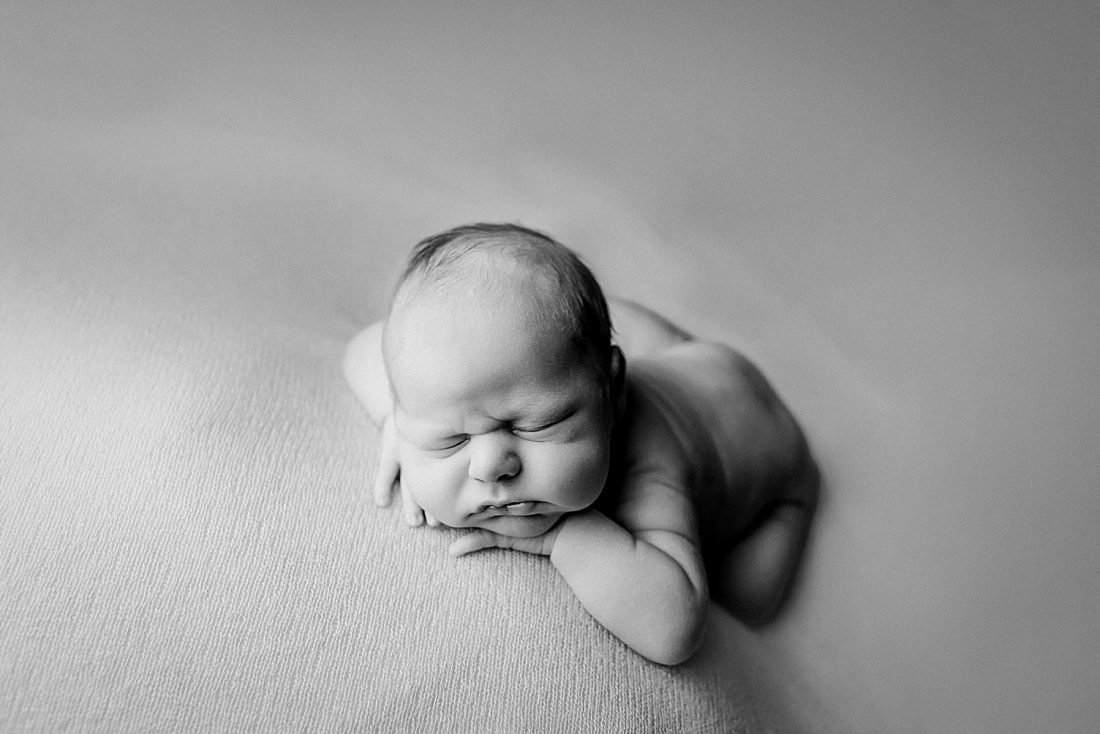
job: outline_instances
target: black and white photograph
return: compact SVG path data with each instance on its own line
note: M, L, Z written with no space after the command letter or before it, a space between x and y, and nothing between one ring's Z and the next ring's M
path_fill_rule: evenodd
M447 3L422 0L0 0L0 734L591 734L1094 734L1100 718L1100 4L1078 0L682 0L473 0Z

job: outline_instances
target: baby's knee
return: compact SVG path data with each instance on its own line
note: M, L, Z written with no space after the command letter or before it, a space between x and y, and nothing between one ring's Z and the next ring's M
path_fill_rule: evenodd
M715 599L743 621L751 625L768 623L777 615L788 595L794 575L802 557L813 507L800 502L782 502L773 506L757 526L737 543L718 563L712 585Z
M815 512L820 496L822 479L820 469L817 463L809 449L808 442L802 437L797 461L787 486L786 499L802 509L807 524Z

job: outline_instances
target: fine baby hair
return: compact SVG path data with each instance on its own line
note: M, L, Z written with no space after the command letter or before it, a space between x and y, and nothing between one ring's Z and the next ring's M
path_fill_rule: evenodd
M492 287L499 278L501 260L520 268L532 286L527 304L538 320L553 325L576 354L580 355L603 381L610 379L612 325L606 299L598 282L590 269L574 251L542 232L514 223L475 223L455 227L423 239L415 247L396 287L391 313L419 293L452 289L475 289Z

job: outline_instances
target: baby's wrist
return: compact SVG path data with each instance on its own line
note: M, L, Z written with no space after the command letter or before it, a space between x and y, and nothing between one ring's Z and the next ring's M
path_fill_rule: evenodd
M590 510L582 510L582 511L565 514L551 530L554 536L550 545L551 551L549 555L551 562L557 564L558 560L563 560L570 555L570 551L576 546L576 541L584 532L584 526L590 524L591 520L588 516L594 513Z
M548 544L549 552L547 556L553 564L555 558L555 554L561 547L561 541L562 533L576 513L565 513L547 533L549 540Z

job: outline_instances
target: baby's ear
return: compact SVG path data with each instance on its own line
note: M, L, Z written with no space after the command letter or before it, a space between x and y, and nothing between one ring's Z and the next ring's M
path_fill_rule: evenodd
M618 345L612 345L611 349L610 390L610 397L612 402L614 419L618 421L626 410L626 359Z

